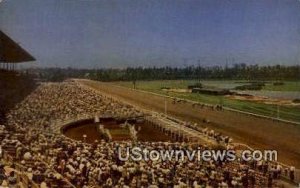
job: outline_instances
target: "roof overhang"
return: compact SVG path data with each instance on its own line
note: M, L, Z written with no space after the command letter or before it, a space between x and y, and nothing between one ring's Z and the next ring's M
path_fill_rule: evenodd
M3 32L0 29L0 62L3 63L20 63L24 62L35 61L36 59L19 45L18 43L14 41L8 36Z

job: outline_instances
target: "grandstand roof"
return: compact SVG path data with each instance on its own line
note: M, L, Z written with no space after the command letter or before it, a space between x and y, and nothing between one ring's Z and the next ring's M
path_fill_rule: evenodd
M0 30L0 63L18 63L31 61L35 61L36 59L25 50L18 44L14 41L8 36Z

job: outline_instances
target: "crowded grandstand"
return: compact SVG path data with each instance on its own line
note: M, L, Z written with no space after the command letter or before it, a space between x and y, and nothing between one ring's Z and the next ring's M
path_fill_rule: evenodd
M66 81L61 83L46 83L42 84L23 100L7 113L7 123L1 126L1 144L3 160L1 175L2 186L45 187L267 187L276 186L279 178L284 175L294 180L293 168L286 168L278 164L261 161L257 162L203 161L190 161L186 160L180 161L121 161L117 156L117 148L135 145L150 149L170 149L209 148L209 145L183 142L153 142L113 141L97 140L89 144L82 141L71 140L60 133L53 133L51 127L55 120L63 120L73 118L81 114L93 117L97 114L104 114L125 117L135 116L142 113L133 107L107 97L86 88L81 87L79 83ZM211 131L201 130L210 135L208 139L215 139L215 135Z
M299 32L285 28L298 28L295 5L291 3L249 2L245 4L219 1L176 1L169 3L157 1L47 1L17 2L0 0L0 15L8 19L1 19L0 46L0 188L172 188L261 188L265 187L284 188L300 186L300 150L296 148L299 140L300 110L298 44ZM273 99L259 94L266 92L273 94L282 90L294 96L290 99ZM255 157L255 152L276 151L275 159ZM226 152L224 156L204 157L206 152ZM27 45L40 62L22 47ZM277 65L282 60L291 62ZM178 152L174 157L168 155L173 152ZM253 24L253 20L264 21ZM31 62L23 66L23 62ZM25 45L20 41L30 43ZM280 155L277 160L277 150Z

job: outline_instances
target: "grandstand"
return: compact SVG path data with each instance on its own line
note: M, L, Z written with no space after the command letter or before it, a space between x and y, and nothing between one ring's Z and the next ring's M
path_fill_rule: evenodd
M195 122L183 121L167 115L139 108L98 90L85 86L77 80L71 80L55 83L51 82L41 83L37 86L30 75L18 73L15 68L16 64L35 60L36 59L0 30L0 59L1 63L0 74L0 135L2 160L0 164L0 187L81 188L96 187L191 187L282 187L282 183L294 186L299 179L295 174L295 168L278 163L265 161L244 161L214 160L206 161L188 160L185 156L184 160L150 161L146 160L138 161L131 160L122 161L117 156L117 148L125 148L137 146L151 150L157 149L166 150L211 150L216 148L240 150L247 145L232 142L231 138L212 129L200 128ZM77 122L95 119L99 130L105 119L100 117L109 117L118 120L122 119L126 122L117 126L128 126L130 137L123 140L105 139L95 140L84 134L77 140L62 134L65 126L77 126ZM139 140L134 126L128 121L138 117L144 120L157 132L146 130L149 137L165 137L163 141ZM201 91L218 95L220 91L210 90ZM143 131L142 126L139 131ZM87 142L88 138L92 142ZM285 178L286 182L281 181Z
M20 101L33 89L35 85L32 81L32 79L29 75L25 75L21 74L16 71L16 64L22 63L30 61L35 61L35 58L31 55L25 50L16 42L3 32L0 29L0 86L1 90L0 97L0 123L5 121L4 118L4 114L15 104Z
M15 68L15 64L18 63L28 62L31 61L35 61L35 58L31 55L25 50L16 42L10 38L10 37L0 30L0 70L1 68L4 69L12 70Z

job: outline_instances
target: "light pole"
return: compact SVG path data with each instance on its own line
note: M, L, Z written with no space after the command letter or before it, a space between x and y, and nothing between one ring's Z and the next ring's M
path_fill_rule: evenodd
M280 117L280 107L278 103L277 105L277 119L281 118Z
M164 110L166 117L167 115L167 104L168 92L167 93L166 97L165 95L165 101Z
M165 104L164 109L166 117L167 115L167 100L165 96Z

